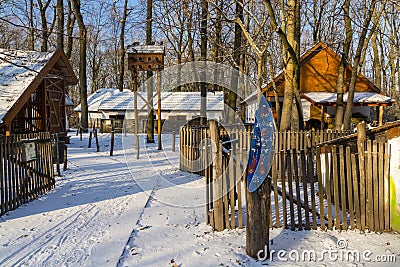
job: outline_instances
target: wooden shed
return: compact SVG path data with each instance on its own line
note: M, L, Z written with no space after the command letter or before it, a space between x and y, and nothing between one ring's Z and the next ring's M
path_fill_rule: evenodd
M319 42L301 56L300 63L300 95L302 100L305 123L311 120L322 122L323 121L331 120L335 117L336 111L336 86L339 66L341 58L338 54L325 44L323 42ZM389 97L385 96L383 92L379 88L363 75L359 73L356 83L353 112L353 117L363 117L369 120L371 107L376 107L381 114L380 118L382 118L383 107L392 105L395 101ZM283 101L285 78L283 70L274 80L281 105ZM275 96L273 90L273 81L263 86L263 92L271 103L275 113ZM348 65L345 72L345 86L344 103L346 106L348 88L351 78L352 66Z
M42 132L47 131L53 133L66 133L67 129L66 120L66 86L75 85L78 81L66 56L62 50L58 50L54 52L43 52L11 50L0 49L0 120L1 130L0 134L12 134Z

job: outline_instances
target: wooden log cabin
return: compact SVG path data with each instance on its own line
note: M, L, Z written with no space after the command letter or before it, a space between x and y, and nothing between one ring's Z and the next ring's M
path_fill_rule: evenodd
M301 56L300 63L300 96L302 100L304 121L306 128L326 128L333 125L333 121L336 113L336 86L340 61L341 57L323 42L319 42ZM391 106L395 101L383 93L378 86L374 84L362 74L359 74L356 81L355 95L353 102L353 118L362 119L367 121L372 120L371 115L371 108L376 107L378 116L378 124L382 126L383 114L383 108L386 106ZM263 93L271 103L276 119L276 108L275 95L273 89L273 81L275 84L279 100L282 108L285 82L285 76L283 70L274 80L264 85L262 89ZM344 105L347 103L347 97L348 87L350 83L352 66L348 65L345 72ZM247 110L247 115L248 119L253 118L254 109L254 105L248 105ZM255 98L255 93L242 103L251 103Z
M0 49L0 134L5 135L27 133L44 132L59 133L61 136L66 135L67 128L66 115L66 86L75 85L78 81L66 56L62 50L58 50L54 52L43 52L10 50Z

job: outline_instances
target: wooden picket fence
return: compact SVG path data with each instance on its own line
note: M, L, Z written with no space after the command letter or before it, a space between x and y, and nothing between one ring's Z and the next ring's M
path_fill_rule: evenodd
M243 215L244 191L246 184L244 171L247 167L243 165L247 159L247 154L250 148L250 141L252 128L248 127L240 130L233 127L230 129L219 127L219 148L214 153L210 139L210 129L206 127L181 127L180 132L180 169L186 171L198 174L206 177L206 201L207 221L215 230L220 230L244 226ZM272 185L273 195L271 195L272 203L282 203L275 206L274 213L278 215L269 214L276 227L287 226L287 216L283 216L283 213L292 214L302 214L295 211L297 200L300 207L311 210L314 215L312 222L316 222L319 213L317 204L319 200L309 202L316 204L307 207L293 190L300 190L302 183L309 180L314 182L316 178L315 163L315 149L308 149L308 155L305 151L307 147L316 147L319 142L324 142L344 136L348 132L339 132L323 131L307 132L277 132L275 158L272 174ZM293 155L298 154L285 149L294 146L299 152L296 170L290 166L294 165ZM305 174L299 169L303 163L310 164L305 170L313 170L313 179L310 173ZM220 179L215 178L215 168L220 170ZM318 189L318 185L313 183L311 188ZM309 196L315 198L315 194L308 193ZM296 223L292 223L290 227L296 227ZM285 182L290 175L290 182ZM215 195L224 196L216 199ZM289 174L287 166L292 170ZM302 176L307 177L311 177L303 180ZM308 158L313 159L306 162ZM285 185L290 187L286 189ZM281 202L283 197L285 201Z
M314 147L321 143L343 137L353 133L352 131L336 130L328 130L322 131L318 130L316 131L294 131L276 132L276 151L287 150L295 149L298 150L306 149L310 147Z
M390 230L389 211L389 158L390 152L387 144L369 140L366 143L366 150L361 153L352 152L350 146L330 146L316 147L314 156L312 149L304 150L291 150L281 151L275 155L275 159L272 169L272 184L270 218L271 227L280 227L300 230L305 229L315 229L319 226L323 229L336 229L341 230L354 229L376 231L381 232ZM279 171L276 166L283 166Z
M32 134L15 135L7 137L0 137L0 187L1 209L1 215L9 211L17 208L17 207L34 199L39 195L51 190L55 186L54 171L52 159L52 145L50 133L38 133ZM24 159L23 155L24 145L27 140L34 141L36 144L37 159L27 162Z
M206 180L206 222L217 230L241 228L245 225L245 219L243 205L245 196L243 192L245 184L244 177L245 166L241 163L246 161L247 154L250 144L250 130L231 130L229 138L235 142L229 142L227 139L227 133L226 129L220 129L219 134L220 139L218 143L217 152L213 152L210 136L210 132L208 127L181 127L180 132L180 169L205 176ZM231 155L236 155L232 161ZM213 160L219 164L212 164ZM215 175L216 171L220 174Z

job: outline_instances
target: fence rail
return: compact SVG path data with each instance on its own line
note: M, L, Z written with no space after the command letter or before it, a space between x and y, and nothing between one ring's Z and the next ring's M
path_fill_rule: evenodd
M55 184L53 163L52 160L52 146L50 133L37 133L33 134L14 135L9 137L0 137L0 181L1 215L11 210L15 209L22 204L26 203L34 199L40 194L42 194L53 188ZM24 157L24 146L28 140L35 142L36 155L36 159L27 162Z

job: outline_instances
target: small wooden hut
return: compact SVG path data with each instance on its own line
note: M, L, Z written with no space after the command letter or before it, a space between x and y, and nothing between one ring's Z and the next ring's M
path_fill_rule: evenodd
M66 119L66 86L75 85L78 81L66 56L62 50L58 50L54 52L43 52L10 50L0 49L0 116L1 134L18 134L23 133L46 132L65 134L67 130Z
M324 123L332 121L336 113L336 88L339 66L341 57L323 42L319 42L302 55L300 59L300 96L302 100L304 121L306 124L311 122ZM359 74L356 81L355 94L353 102L353 117L363 118L369 120L371 116L371 107L376 107L380 124L382 124L383 111L383 107L392 105L395 101L383 93L378 86L373 83L363 75ZM274 80L264 85L262 91L271 103L276 118L275 107L276 107L275 96L273 89L273 82L275 83L279 101L282 107L284 94L285 78L283 70ZM348 65L345 71L344 105L347 105L347 93L351 78L352 66Z

